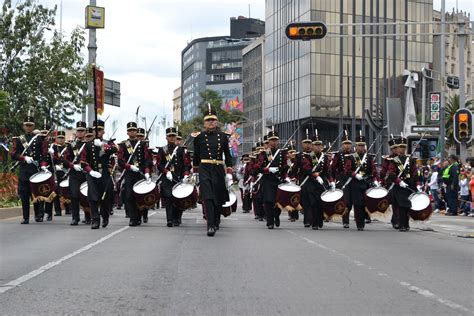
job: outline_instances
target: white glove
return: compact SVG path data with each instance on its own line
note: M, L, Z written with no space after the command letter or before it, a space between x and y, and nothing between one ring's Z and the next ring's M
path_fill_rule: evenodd
M403 188L407 188L408 186L409 185L402 180L399 184L399 186Z
M189 177L190 176L186 175L184 176L182 181L184 182L182 183L187 183L189 181Z
M27 164L31 164L35 161L34 160L33 158L28 156L24 156L24 160Z
M55 167L56 171L62 171L62 167L60 165L56 165Z
M226 179L229 181L233 181L233 179L232 174L228 173L226 175Z
M274 174L278 172L279 170L279 168L277 167L270 167L269 170L270 173Z
M319 175L316 179L317 182L321 185L323 185L324 181L323 180Z
M48 168L46 166L42 166L40 167L43 172L49 172Z
M89 173L90 175L91 176L98 179L99 177L100 179L102 175L100 175L102 174L96 171L93 170Z
M418 185L417 188L418 192L422 192L422 188L424 188L420 185Z
M83 170L81 166L82 165L74 164L73 167L75 171L80 172Z
M330 182L329 185L331 190L335 190L335 182Z
M228 180L227 183L227 187L229 188L233 185L233 181L232 180Z
M361 174L357 173L355 176L356 179L360 181L361 180L363 180L363 176Z
M149 173L145 173L145 176L144 174L147 183L150 183L151 181L150 174Z
M102 147L104 143L99 139L94 139L94 145L98 147Z
M139 172L139 168L137 166L133 165L131 165L130 168L131 171L135 172Z
M288 177L286 177L285 180L287 183L291 183L291 179Z
M171 171L168 171L166 174L166 178L170 181L172 181L173 178L172 175Z
M53 145L52 143L48 149L48 153L52 155L54 154L54 150Z
M376 186L374 187L380 187L380 185L379 181L376 180L372 183Z

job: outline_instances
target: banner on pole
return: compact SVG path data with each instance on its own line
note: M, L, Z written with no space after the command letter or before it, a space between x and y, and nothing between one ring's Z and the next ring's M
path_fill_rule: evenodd
M104 86L104 72L96 68L95 69L94 73L95 77L95 95L96 93L95 100L95 104L97 111L98 115L102 115L104 111L104 100L105 98L104 93L105 95Z

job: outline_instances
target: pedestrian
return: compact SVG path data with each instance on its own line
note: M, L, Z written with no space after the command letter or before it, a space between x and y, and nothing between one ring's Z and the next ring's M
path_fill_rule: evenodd
M433 199L433 203L435 208L434 212L439 214L440 206L439 188L438 181L438 168L436 165L432 165L431 170L431 174L430 178L428 182L428 186L432 197Z
M470 192L469 185L468 172L466 169L465 171L461 173L459 181L460 191L460 201L461 199L460 208L461 214L463 214L467 216L471 213Z
M442 176L444 183L446 186L446 194L447 210L445 215L450 216L457 216L457 200L459 188L459 165L457 156L453 154L449 156L448 161L448 166L444 170Z

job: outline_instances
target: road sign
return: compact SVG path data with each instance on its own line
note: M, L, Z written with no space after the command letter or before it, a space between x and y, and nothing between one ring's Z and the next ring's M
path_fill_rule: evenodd
M106 79L104 80L105 92L105 103L114 106L120 107L120 82L114 81L112 80Z
M411 127L411 132L414 133L439 133L440 129L440 128L441 127L432 125L433 126L425 125L416 125Z
M440 99L440 94L439 92L435 92L430 94L430 117L431 121L435 121L436 122L440 120L440 106L441 108Z

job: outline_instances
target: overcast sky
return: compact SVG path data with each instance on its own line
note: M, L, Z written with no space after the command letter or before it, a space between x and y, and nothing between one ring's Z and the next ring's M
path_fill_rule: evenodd
M105 29L97 30L97 63L104 70L106 78L121 82L121 109L106 105L104 117L111 114L106 127L110 131L115 120L121 129L116 136L120 140L125 138L125 123L135 119L136 106L141 105L140 116L146 116L149 125L155 115L159 116L157 121L164 116L172 123L172 106L173 90L180 86L180 66L181 52L188 42L196 38L209 36L230 35L230 17L242 15L248 16L250 7L251 17L264 19L265 0L135 0L131 1L119 0L98 0L96 5L106 7ZM90 2L86 0L63 0L63 31L68 33L77 25L84 26L84 8ZM451 11L458 1L459 9L474 12L473 0L446 0L446 10ZM40 0L39 2L48 6L58 5L57 27L59 30L59 8L60 0ZM161 145L165 141L162 132L158 139L151 139L153 145ZM434 8L439 10L441 1L434 0ZM84 53L87 61L87 49Z

